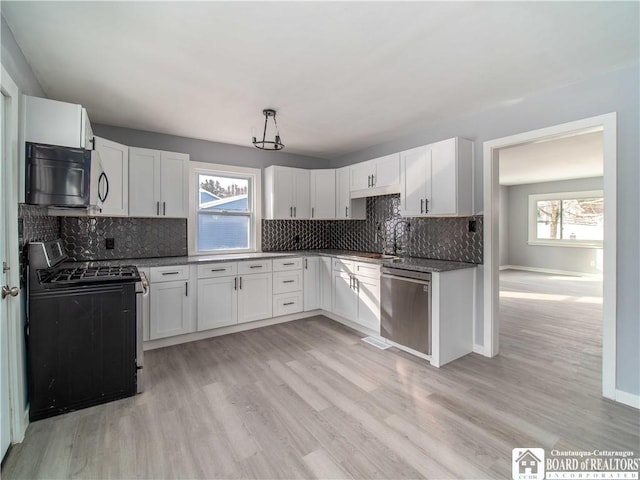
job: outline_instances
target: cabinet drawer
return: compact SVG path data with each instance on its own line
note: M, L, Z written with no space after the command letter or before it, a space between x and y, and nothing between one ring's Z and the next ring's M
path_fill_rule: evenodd
M272 260L257 260L255 261L250 261L238 262L237 272L239 275L246 274L263 273L272 271Z
M333 271L340 271L344 272L353 273L354 271L354 262L349 260L334 258L333 261Z
M213 263L201 265L198 265L197 274L199 279L220 277L236 275L237 271L237 262L227 262L225 263Z
M273 306L273 315L278 316L302 312L303 308L303 297L301 292L295 292L293 293L287 293L276 295L274 295Z
M380 277L380 265L370 263L360 262L355 262L355 274L362 276L376 279Z
M180 265L178 266L154 267L150 268L150 279L151 283L155 283L182 280L188 280L189 276L189 265Z
M273 275L273 290L274 294L286 293L287 292L301 291L303 282L302 277L303 273L302 270L295 271L275 272Z
M302 258L297 257L295 258L285 258L273 260L273 271L275 272L279 271L296 270L302 268Z

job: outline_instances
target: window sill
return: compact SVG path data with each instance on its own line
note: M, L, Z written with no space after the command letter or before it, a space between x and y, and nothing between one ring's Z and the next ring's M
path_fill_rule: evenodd
M552 242L554 241L535 241L529 240L527 245L534 246L548 246L557 247L580 248L599 249L603 249L603 243L574 243L566 241Z

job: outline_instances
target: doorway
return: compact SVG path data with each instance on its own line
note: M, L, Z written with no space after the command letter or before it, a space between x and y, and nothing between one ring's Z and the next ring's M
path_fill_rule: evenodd
M1 86L0 145L0 232L0 284L2 288L2 297L0 301L0 349L2 355L0 369L0 397L1 410L0 457L4 458L7 450L11 444L21 442L26 428L25 411L25 379L24 353L22 336L21 303L19 283L18 218L18 113L19 95L18 88L6 71L2 68Z
M602 130L602 137L604 173L603 171L604 225L603 241L604 245L602 262L603 274L602 366L602 395L615 400L615 388L616 274L616 114L612 113L485 142L483 150L484 156L484 256L485 264L483 277L484 291L484 351L487 356L496 356L499 350L499 333L500 319L499 315L500 209L499 153L501 149L529 143L570 136L578 132Z

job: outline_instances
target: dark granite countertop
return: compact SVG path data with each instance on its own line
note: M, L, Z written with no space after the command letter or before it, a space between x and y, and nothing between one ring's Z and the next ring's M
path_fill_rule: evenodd
M123 265L135 265L139 267L153 267L192 264L199 264L260 259L271 259L283 257L302 256L315 256L319 255L340 258L408 270L424 272L442 272L476 267L477 264L452 261L411 257L373 258L367 255L378 255L374 253L358 252L344 250L323 249L319 250L307 250L283 252L270 252L201 256L191 256L147 258L139 259L105 260L86 262L72 262L69 266Z

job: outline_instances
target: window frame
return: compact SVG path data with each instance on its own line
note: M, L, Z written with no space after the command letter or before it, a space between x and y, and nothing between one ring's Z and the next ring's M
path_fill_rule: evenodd
M567 192L536 194L532 194L528 195L528 245L582 248L603 248L603 240L598 240L557 239L541 239L537 237L537 202L558 200L559 201L573 199L598 198L604 198L603 190L588 190L590 191Z
M261 169L202 162L189 162L189 211L187 232L188 236L188 255L193 256L214 256L234 254L260 252L261 240L262 203L262 190ZM198 244L199 187L199 175L206 175L247 178L249 182L248 202L251 211L249 215L249 249L235 249L198 251ZM247 214L230 214L222 212L215 212L211 214L222 215L245 216Z

